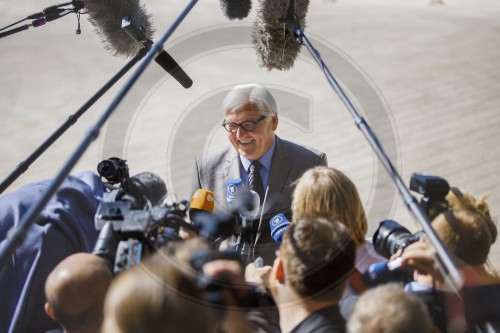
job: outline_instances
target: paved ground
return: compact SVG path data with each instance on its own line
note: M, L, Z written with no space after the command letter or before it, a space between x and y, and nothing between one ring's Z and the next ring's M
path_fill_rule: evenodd
M498 134L500 127L500 1L445 0L445 5L431 5L428 0L395 1L339 0L335 2L314 0L310 7L306 32L383 143L405 182L417 171L442 176L453 185L466 188L476 195L488 194L492 214L498 223L500 215L500 152ZM192 158L195 153L225 141L217 106L223 93L234 84L245 82L261 82L270 86L277 95L281 114L278 135L315 147L328 153L330 165L345 171L357 184L369 213L371 234L383 218L394 218L415 232L417 228L369 146L354 124L351 117L304 49L293 69L287 72L268 72L259 68L249 37L258 2L254 1L252 14L242 22L229 22L220 12L217 1L200 1L165 46L182 64L195 83L187 91L152 65L118 109L107 127L77 165L75 171L95 168L100 159L114 155L128 158L132 174L145 170L155 172L168 180L170 191L186 199ZM82 17L82 35L75 35L76 17L72 15L39 27L0 40L0 105L2 132L0 143L0 177L5 177L99 88L126 63L126 59L114 58L105 50L86 17ZM124 81L121 81L31 167L9 190L13 190L28 182L53 177L116 95ZM159 38L181 10L186 2L150 0L144 3L152 14ZM55 3L30 0L19 2L3 0L0 27L5 26ZM497 241L492 251L492 262L500 271L500 246Z

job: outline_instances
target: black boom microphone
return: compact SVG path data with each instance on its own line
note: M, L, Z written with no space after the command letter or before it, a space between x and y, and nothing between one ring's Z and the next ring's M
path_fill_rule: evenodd
M150 14L146 12L144 7L138 0L85 0L84 5L89 16L89 20L94 27L97 33L101 37L106 49L116 56L127 57L131 57L144 47L158 47L161 51L154 60L185 88L190 88L193 82L168 53L156 45L151 41L154 31L152 27L151 18Z
M293 22L305 28L305 18L309 4L309 0L261 0L261 5L258 11L256 20L254 23L252 34L252 42L257 52L258 58L259 66L265 68L269 71L273 69L283 70L287 70L291 68L300 51L301 45L296 42L292 33L286 28L287 23Z

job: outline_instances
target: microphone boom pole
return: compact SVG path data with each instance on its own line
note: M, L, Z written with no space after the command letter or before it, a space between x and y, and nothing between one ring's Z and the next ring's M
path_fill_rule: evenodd
M412 195L402 180L397 171L388 157L377 137L368 124L362 117L351 102L338 83L322 59L319 53L312 45L305 35L301 27L292 19L287 18L279 22L285 24L286 28L294 37L298 44L305 45L308 50L323 72L327 80L350 112L356 125L362 132L391 178L394 182L407 207L422 227L427 236L435 248L437 253L435 261L446 283L456 292L462 288L463 284L463 279L455 264L444 246L432 227L428 218L418 204L416 199Z
M197 2L199 0L191 0L185 8L157 43L153 43L151 48L142 62L132 75L93 128L91 128L80 144L45 191L41 198L33 205L29 209L20 221L18 228L8 233L8 237L0 244L0 270L18 245L23 243L26 233L39 215L50 199L67 177L93 141L97 139L101 129L116 109L125 96L155 57L157 56L162 49L163 45L173 33Z
M65 122L48 138L24 161L20 162L16 167L15 170L0 183L0 194L4 192L12 183L30 167L33 162L37 159L63 134L73 125L74 125L79 118L97 101L119 80L138 62L146 55L148 50L147 48L140 49L135 56L96 93L77 111L73 114L69 116Z

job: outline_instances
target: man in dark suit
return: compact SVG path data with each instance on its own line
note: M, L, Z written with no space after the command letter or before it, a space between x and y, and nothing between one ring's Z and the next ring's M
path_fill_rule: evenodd
M230 213L226 194L228 181L239 178L259 194L262 208L252 226L252 231L246 241L252 245L251 259L262 257L267 265L272 263L277 245L270 235L269 219L282 212L291 220L291 207L292 183L299 178L307 169L320 165L327 165L327 159L325 154L279 138L274 133L278 125L278 118L276 102L271 94L264 86L257 84L247 84L234 87L224 99L222 107L225 116L222 125L227 130L228 138L232 145L216 151L207 152L196 158L195 172L193 178L192 192L200 188L213 191L215 196L215 212ZM260 221L260 212L264 216Z

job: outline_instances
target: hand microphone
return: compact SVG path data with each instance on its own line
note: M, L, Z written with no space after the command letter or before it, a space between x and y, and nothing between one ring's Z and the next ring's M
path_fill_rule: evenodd
M191 221L197 221L197 216L201 213L212 213L213 211L215 198L213 192L205 189L197 189L193 195L190 202L188 214Z
M258 193L252 190L247 191L242 191L244 196L240 197L242 202L241 208L239 210L240 216L244 219L253 220L257 217L260 210L260 197Z
M402 265L402 259L401 257L391 261L383 261L370 265L367 271L362 274L362 280L365 285L369 287L374 287L378 285L387 283L392 282L403 282L405 283L411 281L413 277L413 272L411 268Z
M231 211L234 211L239 208L238 193L242 187L243 186L243 182L241 178L235 178L237 179L232 179L227 182L227 187L226 194L228 204Z
M227 201L229 205L230 210L235 213L239 214L243 218L249 220L253 220L257 216L260 209L260 198L258 194L254 191L248 189L248 187L244 186L243 182L240 178L236 178L228 181L226 195L227 193Z
M251 0L220 0L220 6L226 17L231 20L238 19L240 20L248 16L252 6Z
M272 238L277 242L275 243L281 244L282 242L282 237L285 231L287 230L291 223L282 212L279 214L274 216L269 222L271 230L271 234Z
M133 57L140 50L145 46L150 47L154 44L151 40L154 32L152 26L150 14L146 12L144 7L138 0L84 0L84 5L86 10L89 15L89 21L94 27L98 35L101 37L106 49L116 56L127 58ZM179 82L183 87L188 88L192 85L192 81L187 75L167 52L162 50L155 60L155 61Z
M308 8L309 0L265 0L258 11L256 19L254 23L252 34L252 42L257 52L259 66L265 68L269 71L273 69L283 70L287 70L291 68L300 51L301 45L294 40L294 37L289 28L293 25L298 25L305 28L305 18ZM283 27L283 23L289 26L286 30Z

